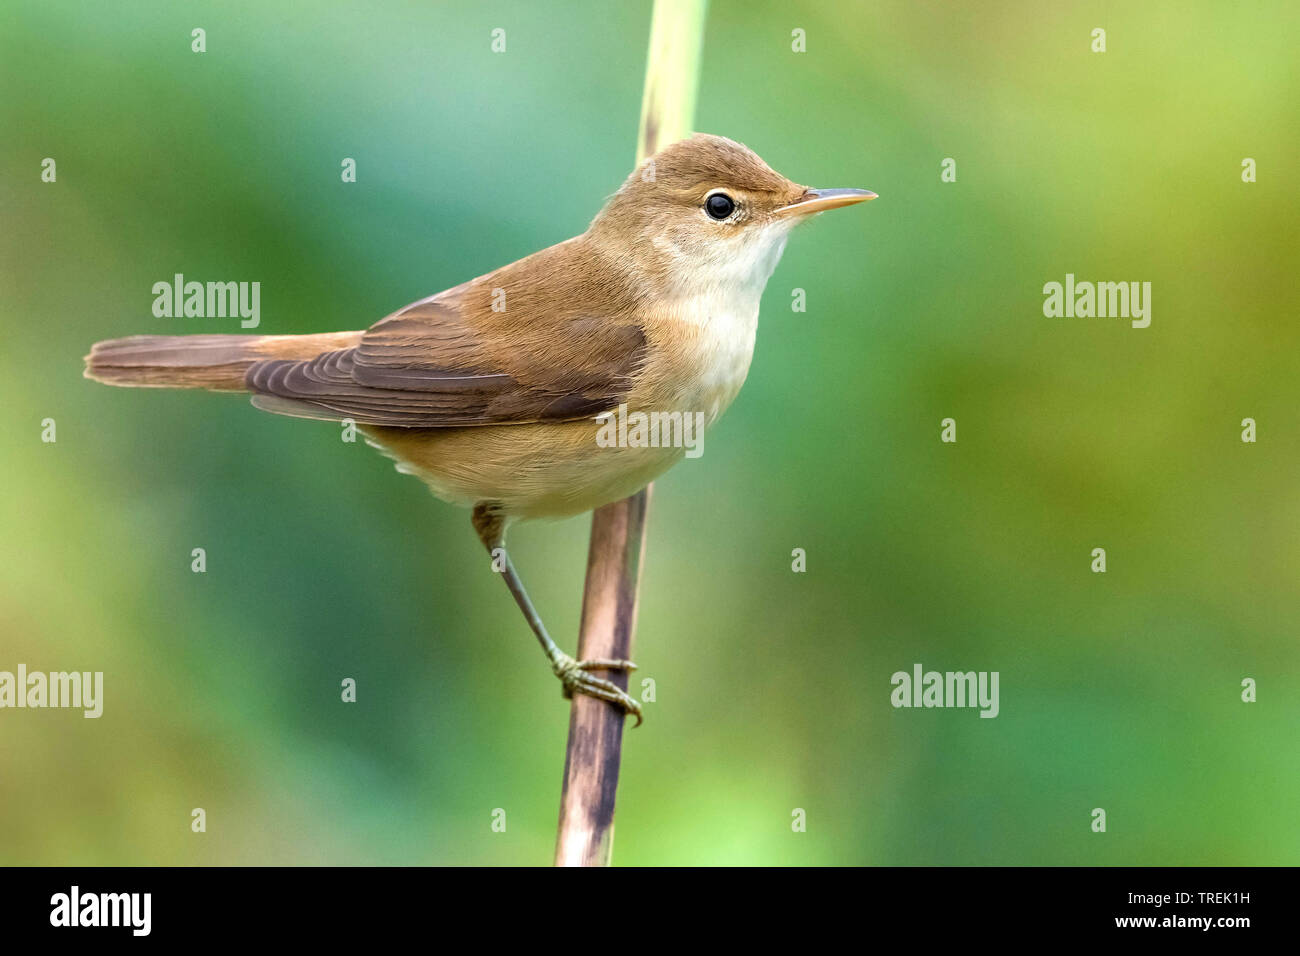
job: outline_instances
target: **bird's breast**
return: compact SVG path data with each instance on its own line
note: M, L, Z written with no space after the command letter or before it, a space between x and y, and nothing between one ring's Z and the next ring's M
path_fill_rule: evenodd
M675 411L703 413L705 424L712 424L733 401L747 377L755 344L759 303L757 295L711 294L665 304L647 326L647 336L652 347L639 397L644 405Z

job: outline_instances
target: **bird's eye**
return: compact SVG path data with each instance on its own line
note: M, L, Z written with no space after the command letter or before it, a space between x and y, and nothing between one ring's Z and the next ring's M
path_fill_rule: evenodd
M729 196L723 193L714 193L705 200L705 209L709 216L716 220L724 220L732 214L735 208L735 203Z

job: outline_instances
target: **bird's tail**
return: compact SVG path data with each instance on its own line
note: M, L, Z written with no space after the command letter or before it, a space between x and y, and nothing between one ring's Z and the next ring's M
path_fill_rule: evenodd
M86 357L85 377L108 385L136 387L200 388L223 391L245 391L245 372L253 363L266 359L309 359L327 351L353 347L360 341L361 331L317 334L272 336L231 334L206 334L182 336L136 336L97 342Z

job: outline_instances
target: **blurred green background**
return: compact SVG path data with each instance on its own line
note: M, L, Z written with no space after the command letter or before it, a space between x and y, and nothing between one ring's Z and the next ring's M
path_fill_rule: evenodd
M658 688L644 727L627 734L614 858L621 864L1294 864L1300 852L1297 600L1300 443L1296 172L1299 14L1295 4L767 3L715 0L710 11L696 128L737 138L800 183L875 188L879 201L802 226L768 286L750 382L704 448L655 486L636 657ZM261 282L264 333L361 328L400 306L580 232L633 165L650 3L81 3L20 0L0 12L3 492L0 496L0 669L104 670L105 713L0 710L0 862L11 864L549 863L569 709L466 520L336 426L264 415L233 395L108 389L81 379L81 358L93 341L132 333L239 332L235 319L154 319L151 285L172 276ZM552 631L573 647L589 520L518 527L511 548ZM891 708L889 675L919 662L928 669L1000 671L1002 714ZM1153 282L1153 323L1043 317L1041 287L1065 276ZM957 419L958 444L940 443L939 421ZM1089 572L1093 547L1107 548L1108 573ZM358 680L358 703L339 702L342 678ZM207 834L190 833L192 807L208 811ZM1240 702L1242 678L1258 680L1259 702ZM341 158L357 159L358 182L340 182ZM1107 810L1108 833L1090 832L1091 808ZM1259 443L1240 442L1245 416L1258 420ZM192 548L207 549L207 574L190 572ZM1107 53L1090 52L1092 28L1107 29ZM42 158L57 159L57 183L40 182ZM1258 161L1258 183L1241 182L1242 158ZM207 30L207 53L190 52L192 28ZM57 420L57 444L40 442L43 418ZM940 183L943 158L957 160L957 183ZM507 52L490 52L492 28L507 30ZM807 313L791 312L791 289L806 289ZM807 573L791 573L794 547L807 549ZM792 809L807 811L807 833L791 832ZM791 52L792 29L806 30L807 53Z

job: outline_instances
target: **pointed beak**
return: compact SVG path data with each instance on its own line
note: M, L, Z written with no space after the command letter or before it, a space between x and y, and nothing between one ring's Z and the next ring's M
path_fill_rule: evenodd
M779 209L778 215L806 215L863 202L877 198L877 194L868 190L844 188L834 189L819 189L809 188L795 201Z

